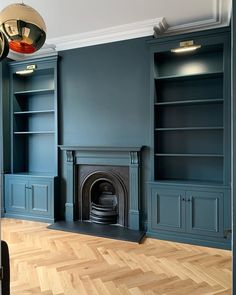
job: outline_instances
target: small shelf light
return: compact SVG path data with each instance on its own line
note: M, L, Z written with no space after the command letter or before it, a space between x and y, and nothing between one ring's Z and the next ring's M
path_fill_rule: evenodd
M189 41L186 41L180 42L180 47L172 49L171 48L171 52L177 53L181 53L186 52L193 51L197 49L201 48L201 45L195 45L193 41L193 40Z
M36 68L36 65L28 65L26 68L26 69L18 71L16 71L16 74L19 75L27 75L33 73Z

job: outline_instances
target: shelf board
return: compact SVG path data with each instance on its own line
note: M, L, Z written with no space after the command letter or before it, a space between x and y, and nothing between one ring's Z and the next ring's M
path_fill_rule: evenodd
M185 105L202 104L209 104L218 103L222 103L225 101L222 99L201 99L197 100L186 100L176 101L162 102L158 102L154 104L157 106L163 106L180 105Z
M155 156L162 157L224 157L223 154L191 154L186 153L182 154L178 153L155 153Z
M14 115L20 115L35 114L41 114L52 113L56 112L53 110L41 110L37 111L18 111L14 112Z
M197 79L201 78L203 79L207 78L211 78L223 76L223 71L219 71L217 72L213 72L199 73L183 75L169 75L157 77L156 76L155 80L179 80L184 79L182 80L191 79Z
M169 128L155 128L155 131L193 131L210 130L223 130L224 128L220 126L215 126L217 127L185 127Z
M165 184L171 185L175 185L173 186L179 185L184 186L182 185L191 186L193 185L198 186L213 186L213 187L217 186L226 187L228 188L229 187L222 182L224 181L209 181L197 180L191 179L193 180L183 179L157 179L154 181L149 183L154 184L162 184L167 185Z
M17 172L11 173L14 175L26 177L24 176L30 176L45 177L56 177L56 174L52 172L46 172L30 171L25 171L21 172Z
M54 92L54 89L37 89L33 90L29 90L19 91L14 92L14 95L23 95L28 96L26 95L45 94L49 94Z
M19 132L14 132L14 134L19 135L35 134L53 134L56 132L52 131L17 131Z

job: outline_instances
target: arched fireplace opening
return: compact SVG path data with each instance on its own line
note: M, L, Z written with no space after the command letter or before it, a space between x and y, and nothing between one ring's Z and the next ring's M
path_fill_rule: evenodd
M89 221L94 223L107 224L116 224L122 226L128 226L128 214L129 206L128 208L129 200L128 171L127 167L111 166L113 167L105 166L100 166L80 165L78 173L79 184L78 199L78 220L85 221Z

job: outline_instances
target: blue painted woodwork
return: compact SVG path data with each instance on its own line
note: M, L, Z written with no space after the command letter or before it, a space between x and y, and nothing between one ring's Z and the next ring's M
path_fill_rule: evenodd
M11 165L10 174L6 175L5 188L6 216L10 216L47 221L54 221L56 216L54 203L56 178L58 174L58 156L57 107L57 56L47 58L13 62L9 62L10 92L11 151ZM36 69L31 75L19 75L15 72L23 69L32 64L36 65Z
M224 206L223 201L224 195L223 193L191 191L186 191L186 198L185 202L186 206L186 220L188 220L187 225L187 232L200 235L212 236L216 236L223 237L224 233L223 232L223 226Z
M29 212L33 214L38 214L41 216L46 215L53 215L53 211L52 210L54 202L53 193L52 188L53 190L53 183L51 179L46 181L47 180L43 180L35 179L37 180L33 180L29 181Z
M150 42L151 82L151 133L152 141L151 145L152 181L149 196L148 233L153 236L181 241L182 240L189 241L222 247L230 247L230 204L230 85L230 32L227 28L225 31L185 34L181 36L167 37ZM178 47L182 40L194 40L195 43L203 46L193 53L181 54L170 53L170 49Z
M185 202L184 204L185 198L185 191L179 191L168 189L157 189L155 186L151 188L151 206L150 213L152 217L150 221L152 229L156 230L156 229L176 231L179 232L185 232Z
M23 178L17 179L13 177L14 178L11 178L5 183L6 193L7 198L5 200L5 206L6 212L11 211L13 212L26 213L28 210L27 190L28 186L27 187L28 182L27 178Z
M39 59L16 62L9 62L10 74L10 87L11 109L11 173L21 173L25 172L44 173L48 173L56 176L58 173L57 162L58 164L58 150L57 145L58 141L57 128L57 57L48 57L43 59ZM36 68L35 72L29 75L17 75L16 71L24 69L31 64L35 64Z
M224 248L230 248L231 238L227 231L231 228L230 199L230 188L225 186L200 185L199 183L185 184L184 183L172 182L167 183L164 181L162 182L155 182L149 183L150 189L149 218L148 235L154 237L197 244L205 245Z
M56 211L54 201L54 188L56 185L56 177L31 176L27 175L5 174L5 208L6 212L4 216L9 217L36 220L48 222L54 222L56 218Z

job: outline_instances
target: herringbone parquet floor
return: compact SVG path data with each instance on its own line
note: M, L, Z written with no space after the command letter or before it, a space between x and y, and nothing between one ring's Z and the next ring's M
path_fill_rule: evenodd
M9 219L2 219L2 236L9 244L11 260L11 295L25 295L34 294L53 295L60 295L64 294L71 295L122 295L161 294L172 295L231 294L231 253L227 251L150 239L146 239L144 243L140 245L132 243L64 232L50 230L46 228L47 224Z

